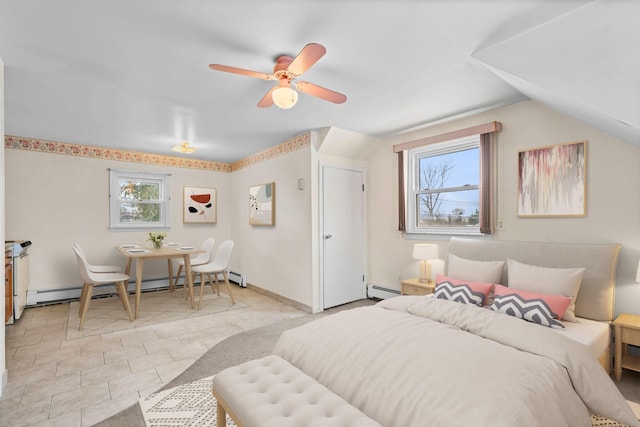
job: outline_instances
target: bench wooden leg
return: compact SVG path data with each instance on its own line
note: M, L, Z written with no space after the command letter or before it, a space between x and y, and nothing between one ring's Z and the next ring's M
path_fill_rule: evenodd
M226 412L223 407L220 403L217 403L217 426L222 426L222 427L226 426Z
M216 392L215 390L212 390L212 395L216 398L217 412L217 420L216 424L220 427L225 427L226 425L227 412L224 401L221 398ZM238 427L243 427L242 424L232 412L229 413L230 418L235 422Z

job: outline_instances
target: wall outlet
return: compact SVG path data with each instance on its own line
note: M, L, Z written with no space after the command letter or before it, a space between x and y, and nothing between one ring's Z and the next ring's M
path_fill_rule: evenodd
M497 221L497 229L500 230L504 230L504 220L501 218L500 217Z

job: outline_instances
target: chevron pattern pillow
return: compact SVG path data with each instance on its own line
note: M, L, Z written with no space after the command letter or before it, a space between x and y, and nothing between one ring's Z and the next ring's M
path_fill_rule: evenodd
M531 322L554 328L560 329L565 328L562 323L554 319L554 314L547 303L541 299L526 299L520 295L514 293L505 295L496 295L491 309L499 313L503 313L509 315Z
M435 289L434 296L436 298L444 299L467 304L472 304L482 306L485 298L485 293L474 291L470 286L463 284L455 285L448 281L443 282L438 284Z

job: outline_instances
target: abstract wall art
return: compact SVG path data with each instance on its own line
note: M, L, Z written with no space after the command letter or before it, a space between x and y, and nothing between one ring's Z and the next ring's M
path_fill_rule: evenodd
M217 219L217 210L216 189L212 188L190 187L185 186L183 190L183 223L216 223Z
M270 226L275 225L275 211L274 207L275 195L275 183L273 182L249 187L249 224L253 225Z
M578 217L586 215L586 140L520 151L518 157L518 170L517 213L519 217Z

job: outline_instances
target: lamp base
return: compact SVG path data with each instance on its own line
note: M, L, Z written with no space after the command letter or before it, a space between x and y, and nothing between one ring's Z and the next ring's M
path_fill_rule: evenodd
M420 262L419 281L419 283L431 283L431 265L429 261L425 260L424 260Z

